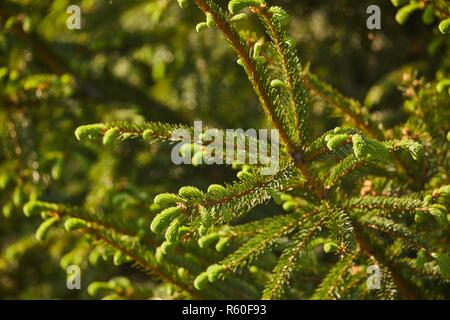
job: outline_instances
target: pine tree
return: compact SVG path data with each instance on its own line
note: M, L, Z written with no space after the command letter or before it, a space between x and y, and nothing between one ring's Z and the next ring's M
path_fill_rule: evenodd
M72 236L73 249L60 260L63 267L75 262L78 256L86 256L94 266L102 257L117 266L131 265L162 281L160 286L147 287L120 277L90 283L89 294L113 299L151 297L168 285L171 298L236 299L389 299L446 298L450 276L450 258L448 250L450 213L449 152L450 131L448 61L436 78L428 82L408 70L402 70L400 83L403 94L403 108L407 116L403 122L387 129L371 109L371 99L363 102L345 96L314 73L314 62L303 66L296 45L288 33L289 17L286 11L263 0L230 0L226 5L214 0L178 0L182 8L192 3L203 12L203 19L194 29L200 33L221 34L233 51L240 72L245 73L270 126L280 133L280 167L272 176L263 174L264 165L232 165L237 172L235 181L210 184L207 188L186 184L174 194L160 188L151 195L125 184L106 189L116 171L127 165L117 161L117 151L130 145L174 145L173 131L181 129L194 133L194 128L176 116L150 121L113 121L83 124L75 130L75 139L69 143L81 154L101 148L99 165L90 169L94 181L83 205L40 199L35 184L13 187L8 174L2 175L2 186L13 189L12 206L20 207L27 192L36 194L22 208L27 217L41 216L42 222L36 231L36 237L43 241L52 229L62 228ZM423 2L392 1L399 9L395 19L401 24L416 10L424 9L423 18L426 23L438 16L438 29L445 35L450 12L444 1ZM55 87L70 97L73 79L65 71L59 75L33 76L20 80L24 90L45 86ZM339 123L331 129L318 132L313 119L313 105L322 103ZM64 154L52 151L47 159L53 179L59 177ZM381 287L373 291L366 286L372 265L381 270ZM246 19L256 19L265 33L259 39L247 29ZM263 206L277 208L274 214L254 215L255 209ZM207 145L203 145L192 155L193 161L207 151ZM145 157L143 152L128 151L126 158ZM143 210L147 213L136 217L135 210ZM12 71L3 70L11 78Z

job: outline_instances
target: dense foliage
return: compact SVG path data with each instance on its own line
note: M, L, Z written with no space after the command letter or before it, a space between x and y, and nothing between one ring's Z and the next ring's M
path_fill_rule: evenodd
M0 4L0 249L0 298L215 299L450 299L450 173L450 6L447 0L338 1L190 0L78 0L82 14L82 30L69 30L66 26L68 0L3 0ZM176 142L171 133L181 128L194 133L194 120L202 120L210 129L276 128L281 136L280 165L273 175L262 174L264 164L202 165L196 160L208 152L208 144L188 144L182 151L191 153L193 165L174 165L169 157ZM69 290L66 285L66 268L71 265L80 265L82 290ZM375 4L381 8L381 30L368 30L366 7ZM369 289L367 281L375 265L381 273L380 288Z

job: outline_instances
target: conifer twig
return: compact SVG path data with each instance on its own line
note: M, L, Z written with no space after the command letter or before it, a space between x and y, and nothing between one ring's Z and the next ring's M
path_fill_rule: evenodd
M224 17L219 7L212 8L210 1L200 0L194 0L197 6L206 14L210 14L212 15L217 26L222 33L231 45L242 62L248 75L250 81L258 96L265 113L274 127L279 130L280 136L281 139L290 151L297 149L295 145L291 140L274 111L273 103L268 94L266 86L260 76L249 54L249 50L241 40L237 32Z
M365 108L356 100L345 97L338 91L327 84L319 80L318 77L310 72L309 67L303 72L304 80L304 84L309 91L314 95L318 96L322 100L338 109L348 117L356 128L358 128L364 132L366 132L376 139L381 140L384 138L382 131L377 127L371 119Z
M273 111L274 110L273 103L268 94L267 89L256 68L249 54L249 50L239 37L236 31L224 18L219 7L212 8L210 1L204 0L194 0L198 7L206 14L211 14L217 26L229 42L244 65L250 81L258 96L265 112L274 127L279 130L281 140L287 148L293 159L296 166L302 173L308 181L315 194L320 198L324 198L324 191L319 185L318 181L310 171L307 165L303 161L302 157L303 151L299 150L293 141L289 137L286 131L283 127L280 121Z
M304 145L306 137L302 133L307 132L307 127L305 119L299 119L299 111L305 111L306 107L305 90L302 84L302 79L300 69L300 62L293 48L289 47L290 45L286 43L285 35L279 25L275 24L273 20L273 15L267 10L267 6L263 6L253 9L261 18L266 27L279 54L281 62L281 68L285 78L288 92L289 92L290 102L294 119L294 125L300 146Z
M123 253L124 255L129 257L139 265L145 270L146 270L151 274L155 274L160 278L172 283L181 289L186 291L193 297L199 298L199 292L195 291L192 287L188 286L173 278L163 272L158 268L152 265L142 257L139 256L115 242L112 241L103 235L97 230L93 229L89 229L85 230L100 240L106 243L117 250Z
M364 250L369 256L373 256L387 267L391 273L394 281L401 295L406 299L412 299L414 300L418 298L417 294L414 290L412 286L404 277L399 270L396 263L386 258L382 252L382 251L373 246L367 238L361 226L355 223L354 226L355 234L357 241L363 251Z

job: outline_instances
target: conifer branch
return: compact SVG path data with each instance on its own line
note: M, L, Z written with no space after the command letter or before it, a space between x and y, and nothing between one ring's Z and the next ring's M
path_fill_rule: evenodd
M217 265L219 269L216 276L224 278L227 274L232 273L246 266L254 261L263 253L276 244L280 237L284 236L290 233L298 226L302 225L302 221L307 221L308 217L312 216L312 214L307 214L300 221L292 216L289 215L285 216L279 216L278 218L268 222L261 230L261 232L252 238L237 250L231 254Z
M303 73L305 86L311 93L343 113L349 120L352 125L364 132L366 132L375 139L383 139L384 137L382 132L371 118L365 107L364 107L356 100L343 96L340 92L318 79L318 77L309 71L307 67Z
M239 34L235 29L228 21L227 16L223 13L222 9L213 2L209 0L194 0L198 7L206 14L211 14L218 28L224 35L234 49L240 60L244 66L251 82L259 98L263 108L275 128L279 130L281 140L291 154L297 167L307 179L311 188L319 198L323 198L324 194L323 190L319 187L319 183L316 178L312 175L308 167L302 161L302 151L299 151L294 142L289 137L282 123L283 123L274 112L276 109L272 102L276 100L270 94L271 90L269 80L262 76L263 70L259 63L252 60L249 50L244 42L240 38Z
M415 197L407 196L403 197L383 196L369 196L350 198L344 206L345 208L352 209L376 210L381 209L384 213L384 211L393 212L406 212L427 211L427 203Z
M289 284L290 279L297 266L298 262L310 249L308 246L315 236L321 229L324 220L323 218L311 225L312 226L303 225L301 230L291 239L292 243L284 250L272 272L271 278L268 283L266 283L263 293L262 299L265 300L280 299L284 292L285 286Z
M189 126L168 124L159 122L148 122L142 125L126 122L112 122L103 124L102 123L79 126L75 132L77 139L92 139L102 137L105 144L113 140L118 139L124 140L136 138L142 138L145 140L151 140L173 141L173 132L179 130L186 130L186 133L193 134L194 128ZM177 141L181 141L182 137L180 137Z
M445 283L450 283L450 279L443 277L442 273L437 266L429 263L425 263L421 265L417 264L417 259L405 257L399 260L399 264L408 268L414 272L416 272L428 278L428 279Z
M299 225L298 221L287 216L271 221L274 223L268 225L257 235L220 263L223 268L223 272L234 272L238 269L243 267L253 261L266 250L275 245L279 238L291 232L295 226Z
M371 119L366 107L361 105L358 101L344 96L338 91L320 80L317 76L310 72L309 68L306 69L303 74L305 87L314 95L318 96L322 100L328 103L347 116L351 124L375 139L382 140L384 136L383 132L378 127L375 122ZM393 157L396 163L403 171L410 183L414 182L415 178L409 175L404 163L396 156Z
M33 201L28 203L24 207L24 211L27 216L32 216L40 214L46 218L53 217L57 217L70 222L66 224L66 230L71 231L80 228L88 227L92 229L108 229L114 232L133 237L137 237L138 230L142 230L141 226L138 225L136 220L127 221L119 217L119 218L108 215L92 213L81 208L68 206L63 204L50 203L39 201ZM151 238L149 233L145 231L145 241L151 245L155 245L158 243L153 239ZM81 220L86 223L84 225L77 222ZM76 218L73 221L69 218Z
M259 220L253 221L246 223L233 226L227 226L219 231L219 235L226 237L231 237L239 239L246 239L251 238L256 235L262 233L266 225L274 223L273 221L279 219L277 214L276 216L264 218ZM293 213L286 216L292 216L292 219L298 219L298 213Z
M183 290L189 293L193 297L200 297L199 293L190 286L182 282L176 275L176 270L168 270L169 266L162 266L161 264L157 264L156 260L149 251L140 246L135 244L133 250L126 248L119 240L107 233L94 229L87 229L86 232L93 235L98 239L130 258L139 267L145 272L152 276L156 276L161 279L173 284Z
M183 222L188 222L188 217L192 225L202 224L208 228L210 223L215 224L222 224L241 217L251 209L257 205L265 202L271 198L273 192L278 192L290 188L299 184L298 174L292 165L288 165L271 176L263 176L256 172L251 173L247 173L243 179L232 184L218 185L211 185L205 193L194 187L184 187L180 189L179 196L174 194L161 194L154 198L155 204L161 207L171 206L158 215L161 217L169 210L175 210L186 218ZM167 223L173 220L175 216L175 213L173 217L169 217ZM166 222L160 226L167 227Z
M323 141L320 138L319 143L324 143L327 139L327 148L333 151L338 149L343 155L342 149L352 142L353 153L342 160L334 167L332 173L327 179L325 183L326 189L330 189L337 185L337 183L350 174L367 165L380 167L384 163L391 161L390 155L400 149L406 149L414 159L420 158L422 154L422 146L418 143L409 139L399 140L389 140L382 143L376 140L367 138L362 135L357 133L352 135L345 133L336 133L335 131L334 135L327 135ZM338 132L343 131L339 128ZM317 143L315 147L317 150Z
M423 240L417 236L415 236L413 232L406 227L402 225L398 224L391 220L383 217L367 215L362 217L357 221L362 225L374 230L389 234L395 239L400 239L410 248L418 250L429 247L429 245Z
M330 231L332 239L334 240L337 247L336 249L337 253L341 258L347 255L351 251L353 250L355 241L354 229L349 215L345 211L338 207L333 206L330 202L325 201L324 205L327 210L325 212L327 220L326 221L326 226Z
M325 183L325 189L330 190L333 188L344 178L353 173L357 170L365 166L369 161L365 159L358 159L355 155L350 155L344 159L337 165L334 167L332 172L326 180Z
M213 18L216 25L228 41L236 53L242 63L252 85L261 103L263 110L270 120L273 126L279 130L281 140L287 146L288 150L295 150L296 148L295 144L289 137L283 124L283 122L275 112L275 107L273 104L274 99L271 98L270 93L270 82L264 75L263 67L256 62L252 60L249 49L245 43L240 37L237 31L232 24L229 23L229 19L220 7L211 0L194 0L197 6L206 14L210 14Z
M345 285L346 280L349 276L349 270L353 264L354 260L356 257L356 250L353 254L349 254L337 263L333 267L328 273L319 286L311 298L311 299L315 300L332 299L337 299L341 298L340 292Z
M225 185L226 193L215 195L207 192L203 205L207 208L219 212L223 210L231 212L233 219L240 217L243 213L247 212L253 207L266 201L271 198L271 192L275 191L279 192L299 184L299 179L293 167L288 165L287 167L283 168L273 176L261 176L258 174L253 174L247 175L245 179L236 182L231 185Z
M382 250L367 237L362 226L354 223L356 238L358 243L363 251L367 253L370 256L374 256L376 259L378 261L387 267L391 274L398 290L401 296L406 299L417 299L418 296L414 288L410 282L406 280L399 270L399 267L397 263L389 259L383 254Z
M280 57L281 67L286 83L294 121L293 125L296 131L295 141L298 141L300 148L306 144L309 130L308 125L308 105L307 94L302 82L300 66L300 62L294 46L289 43L284 28L284 20L288 19L287 14L284 10L278 7L271 7L270 10L267 6L255 7L254 12L260 17L267 30Z
M331 150L328 146L328 138L332 136L336 133L335 130L340 132L338 134L346 134L349 136L359 133L359 130L350 128L348 129L338 127L334 130L328 131L323 134L311 142L306 149L304 155L304 161L310 163L320 160L325 159L329 156L333 156L343 158L353 152L352 147L352 143L351 139L345 139L340 142L338 146L332 148Z

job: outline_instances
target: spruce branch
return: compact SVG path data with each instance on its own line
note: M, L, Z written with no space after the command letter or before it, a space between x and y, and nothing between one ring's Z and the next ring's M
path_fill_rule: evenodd
M263 291L262 299L267 300L278 299L282 298L285 288L288 284L298 263L312 248L309 247L312 240L321 229L324 220L323 218L310 225L302 225L302 229L292 238L291 243L288 248L285 249L278 260L277 264L272 272L271 279L266 284Z
M273 95L273 91L270 84L271 81L267 78L265 68L258 62L253 60L250 54L250 50L245 43L240 37L237 31L229 21L230 20L220 7L210 0L194 0L198 7L206 14L211 14L218 28L229 42L235 51L239 58L240 63L244 66L250 81L256 92L259 98L264 111L271 121L272 125L279 130L282 143L286 146L294 161L297 167L307 179L311 188L318 198L324 198L324 193L320 186L319 182L310 171L307 165L303 164L302 157L303 151L298 149L294 141L289 136L283 124L286 119L282 118L280 119L275 112L276 108L272 103L277 99ZM261 3L260 8L266 5Z
M333 130L328 131L323 134L308 144L304 154L304 161L312 163L316 161L326 159L329 157L334 157L343 158L353 152L351 136L355 134L361 133L358 129L352 128L344 128L338 127ZM334 139L338 136L345 136L346 136L337 143L339 144L332 145L330 140Z
M391 274L397 288L402 298L409 299L417 299L418 295L413 285L404 276L400 271L400 267L398 263L388 258L384 253L379 243L378 243L373 239L368 237L365 231L363 226L358 224L354 222L355 233L357 242L362 250L369 256L374 256L377 261L386 266Z
M102 230L92 229L86 229L86 232L94 236L99 240L117 250L135 262L135 266L139 268L144 272L151 276L155 276L168 282L187 292L193 297L200 297L199 292L179 278L177 271L172 266L159 264L152 253L137 243L134 243L132 250L120 240L116 236Z
M226 237L235 238L238 240L245 240L251 238L256 235L264 231L266 225L275 223L273 221L278 219L278 215L274 216L265 218L258 220L249 222L232 226L225 226L218 232L221 237ZM291 213L286 216L292 216L293 220L298 218L298 213Z
M126 122L112 122L108 123L102 123L79 126L75 132L75 134L78 140L85 139L93 139L102 137L105 144L107 144L113 140L124 140L136 138L142 138L145 140L152 140L173 141L173 132L180 130L186 130L189 134L193 134L194 128L190 126L169 124L158 122L148 122L143 125ZM180 139L176 141L181 141L181 136Z
M350 274L350 269L353 264L356 257L356 251L350 254L349 254L333 266L314 293L311 299L316 300L333 299L337 299L341 298L341 292L345 286L349 278Z
M278 7L272 7L263 6L252 9L259 16L272 40L280 59L282 72L285 80L287 90L289 94L289 99L294 119L293 125L296 131L296 135L295 139L301 148L306 144L309 131L308 114L309 109L308 102L307 93L303 85L303 81L301 76L301 65L295 47L288 41L285 29L285 20L288 19L287 14L284 10Z
M220 263L223 268L223 272L227 272L231 273L249 264L264 252L273 246L283 236L290 233L300 223L291 216L280 216L280 218L273 220L271 224L267 224L261 231L261 232L250 240Z
M271 198L271 192L281 192L297 185L301 183L295 169L292 165L288 165L281 169L273 176L262 176L256 173L247 175L243 180L237 181L230 185L225 185L226 192L219 194L207 193L203 203L205 208L213 210L218 213L224 210L232 213L232 219L238 218L255 206L264 202Z
M366 107L361 105L358 101L344 96L338 91L321 80L307 68L303 73L305 86L311 93L335 108L348 118L349 122L354 126L375 139L381 140L385 137L382 130L377 126L375 121L371 117ZM414 183L417 178L410 175L404 163L395 154L394 159L396 163L403 172L410 183Z
M65 227L67 231L79 230L81 232L88 235L92 235L109 246L117 250L126 257L130 258L141 271L150 275L171 283L184 290L194 297L201 297L190 285L193 280L179 278L176 268L168 264L164 264L160 263L154 253L150 251L141 243L140 239L151 248L157 247L158 243L155 239L151 238L149 234L139 235L140 226L133 221L118 220L105 215L93 214L79 208L65 206L51 203L37 202L30 202L26 207L25 211L35 215L40 213L52 217L57 217L65 220Z
M275 245L280 238L292 232L295 228L301 224L298 219L290 215L281 216L268 222L265 226L263 226L260 233L256 235L238 249L216 265L218 269L216 278L225 278L228 274L233 273L255 261L260 255Z
M169 207L157 216L154 221L160 216L166 216L169 210L176 210L173 215L168 216L168 219L161 227L163 231L173 219L180 214L185 217L184 221L193 226L203 225L205 227L210 227L210 223L218 225L226 223L241 217L246 213L257 205L268 201L271 197L272 192L279 192L293 187L299 184L299 178L296 169L290 164L279 170L275 175L269 176L260 175L258 172L249 173L241 180L231 184L219 185L211 185L205 193L194 187L182 187L179 192L179 196L174 194L161 194L155 197L154 203L160 207Z
M265 113L274 127L279 130L281 141L287 146L288 150L296 150L295 144L288 135L284 126L283 121L275 111L276 109L273 103L272 89L264 67L259 63L253 60L247 45L241 38L238 32L233 25L229 22L230 18L216 3L210 0L194 0L197 6L206 14L210 14L214 20L217 27L222 33L228 41L238 56L259 99Z
M314 95L316 96L338 110L347 117L348 121L354 126L362 131L367 133L372 137L376 139L383 139L384 137L382 132L371 118L366 107L364 107L356 100L344 96L338 91L322 81L306 67L303 73L305 87Z
M331 234L332 239L336 242L336 250L340 257L341 258L345 256L352 251L355 246L355 238L354 231L350 216L346 212L340 208L332 205L332 203L325 201L323 206L327 209L323 212L326 214L326 226L329 230Z
M423 276L427 277L429 279L434 281L446 283L450 283L450 277L443 277L442 273L440 270L438 265L428 262L429 263L417 264L417 258L410 258L406 257L399 259L399 264L406 267L414 272L416 272Z
M344 178L353 173L357 170L363 167L370 162L366 159L359 159L352 154L344 159L334 167L331 173L325 182L325 188L329 190L333 189L336 186L341 182Z
M419 199L415 196L406 196L402 197L386 196L372 196L368 195L363 197L355 197L348 200L344 206L345 208L352 209L375 210L378 212L406 212L427 211L428 204L422 200Z
M429 247L428 243L416 235L410 230L406 227L391 220L387 218L376 216L366 215L358 219L358 223L368 228L381 232L388 234L395 239L400 239L404 242L406 246L412 249L419 250Z
M351 135L338 133L333 135L327 135L324 140L319 140L320 143L327 141L327 148L332 150L340 150L343 155L342 148L347 146L351 143L354 152L341 160L333 169L331 175L329 175L325 182L326 189L330 190L340 182L344 178L358 170L369 165L382 169L384 163L392 162L391 155L400 149L405 149L411 154L414 159L418 159L422 153L422 146L418 143L409 139L399 140L389 140L382 143L376 140L368 138L358 133ZM340 138L344 135L344 139L337 140L335 145L332 144L335 138ZM383 170L378 171L383 173Z

